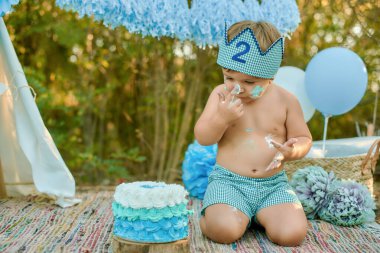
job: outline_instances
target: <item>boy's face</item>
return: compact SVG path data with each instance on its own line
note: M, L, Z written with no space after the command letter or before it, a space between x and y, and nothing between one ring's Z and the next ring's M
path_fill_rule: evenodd
M271 83L273 81L270 79L264 79L248 75L243 73L225 69L223 67L224 83L229 92L234 88L236 84L240 84L241 91L236 97L240 98L244 102L248 102L260 98L264 92Z

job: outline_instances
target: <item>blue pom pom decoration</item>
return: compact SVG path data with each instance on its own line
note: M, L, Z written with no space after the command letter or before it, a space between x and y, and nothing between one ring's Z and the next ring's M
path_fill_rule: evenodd
M126 1L120 0L56 0L57 5L65 9L73 10L79 13L79 17L88 16L93 16L95 20L103 21L104 24L112 28L119 26L125 26L130 33L141 33L144 37L148 35L159 38L163 36L171 37L175 37L182 41L185 40L191 40L201 47L217 45L220 40L223 39L224 23L232 24L238 21L247 20L272 22L278 29L281 33L285 35L294 31L300 22L300 17L296 1L292 0L263 0L261 5L255 0L206 0L193 0L190 9L187 0L130 0ZM13 2L16 0L8 0L7 2Z
M224 34L225 22L230 25L236 22L244 20L244 3L240 0L230 0L226 1L216 0L193 0L191 5L190 14L192 37L196 44L201 46L212 45L216 45L222 39Z
M0 3L0 17L2 17L7 13L11 11L13 5L15 5L19 3L19 0L1 0Z
M334 191L329 202L324 205L318 213L318 216L322 219L331 223L344 226L350 226L362 224L368 222L375 222L375 214L374 210L376 207L373 199L367 187L354 181L347 180L339 182L337 187Z
M181 40L187 39L191 34L189 26L190 11L186 0L150 0L146 1L132 0L125 1L117 0L56 0L57 5L64 9L77 11L80 17L87 16L93 16L95 20L102 21L107 26L114 28L118 26L125 26L130 33L139 33L145 36L149 35L155 37L160 37L164 36L171 37L175 36Z
M189 145L187 150L185 154L185 158L182 164L182 177L186 190L189 192L190 196L200 199L203 199L208 183L208 177L212 169L216 162L217 146L216 144L209 146L204 146L200 145L196 140L193 143Z
M323 204L327 201L329 197L329 193L332 192L335 187L336 180L335 176L333 172L327 173L323 168L316 166L309 166L302 169L297 170L293 175L290 184L294 189L304 209L306 215L308 219L312 219L316 217L317 212L322 208Z
M278 29L280 33L284 35L288 35L296 29L301 22L298 7L296 2L292 0L262 0L261 7L262 14L265 21L272 23Z
M171 37L175 37L182 41L187 40L192 40L199 46L204 47L208 45L212 46L217 45L220 40L223 39L224 23L232 24L242 20L265 21L270 22L275 25L282 34L287 35L294 31L300 23L300 16L296 2L293 0L262 0L261 6L257 0L207 0L193 0L190 9L187 0L148 0L144 1L136 0L56 0L56 4L61 8L78 12L80 17L87 16L93 16L95 20L102 21L107 26L114 28L120 26L125 26L130 33L139 33L146 37L147 35L159 38L163 36ZM1 17L11 10L12 5L18 4L20 0L0 0L0 15Z
M246 20L250 20L255 21L255 22L264 20L263 12L259 3L257 0L244 0L243 5L244 3L244 9L248 11L245 11L244 14L244 19Z

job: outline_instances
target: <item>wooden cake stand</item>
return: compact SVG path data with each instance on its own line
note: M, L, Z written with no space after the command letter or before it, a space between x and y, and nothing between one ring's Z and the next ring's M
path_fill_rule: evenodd
M114 253L120 253L124 252L133 253L189 253L189 243L188 238L169 243L142 243L130 241L121 238L113 235L112 245Z

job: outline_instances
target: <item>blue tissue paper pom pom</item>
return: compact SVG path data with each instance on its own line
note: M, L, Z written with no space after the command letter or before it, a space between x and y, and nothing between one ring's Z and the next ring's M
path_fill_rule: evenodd
M215 45L224 38L225 21L229 26L234 23L245 19L244 14L245 9L242 0L193 0L191 5L190 12L192 38L198 46Z
M375 222L375 214L374 210L376 207L373 199L367 187L354 181L346 180L348 181L340 181L337 187L331 197L330 201L324 205L318 213L319 218L337 225L348 226L357 225L368 222Z
M261 7L262 15L264 20L273 24L278 29L280 33L285 35L289 34L295 30L301 22L300 15L296 1L292 0L262 0Z
M199 199L203 199L208 183L208 177L212 169L216 162L217 146L216 144L209 146L204 146L200 145L196 140L194 143L190 144L185 154L185 158L182 165L182 170L183 172L182 177L185 187L191 196L195 197Z
M225 21L229 26L234 23L242 20L265 21L273 23L282 34L288 34L295 30L300 22L300 17L296 1L292 0L262 0L261 6L257 0L192 0L190 9L187 0L147 0L145 1L137 0L56 0L57 5L62 8L78 12L80 17L87 16L93 16L95 20L101 21L106 25L112 28L119 26L124 26L130 33L140 33L143 37L148 35L159 38L163 36L171 37L175 37L182 41L188 39L194 41L199 46L204 47L207 45L214 46L223 38ZM9 3L18 2L18 0L6 0L0 2L0 6L5 6Z
M244 0L243 4L246 11L244 13L244 19L247 20L251 20L256 22L264 20L264 17L262 12L261 7L258 1L256 0Z
M18 4L19 2L19 0L1 0L0 3L0 17L2 17L7 13L11 11L13 5Z
M316 166L309 166L302 169L297 170L293 175L290 184L294 189L304 209L307 218L312 219L315 217L318 211L328 199L331 192L335 189L335 185L337 181L333 172L327 173L323 168Z
M139 33L143 36L149 35L155 37L160 37L164 36L171 37L175 36L181 40L189 38L191 34L189 26L190 11L186 0L151 0L147 1L133 0L124 1L116 0L89 0L85 1L77 0L56 0L57 5L64 9L77 11L80 17L87 16L93 16L95 20L102 21L107 26L114 28L118 26L125 26L130 33Z

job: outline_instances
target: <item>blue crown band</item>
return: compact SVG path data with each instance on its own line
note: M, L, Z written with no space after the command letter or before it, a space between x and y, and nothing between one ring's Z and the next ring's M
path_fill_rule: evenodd
M280 67L284 52L284 39L282 36L277 40L263 53L258 42L251 28L246 28L228 42L227 27L226 24L224 40L219 45L219 50L217 62L222 67L257 77L270 79L274 77Z

